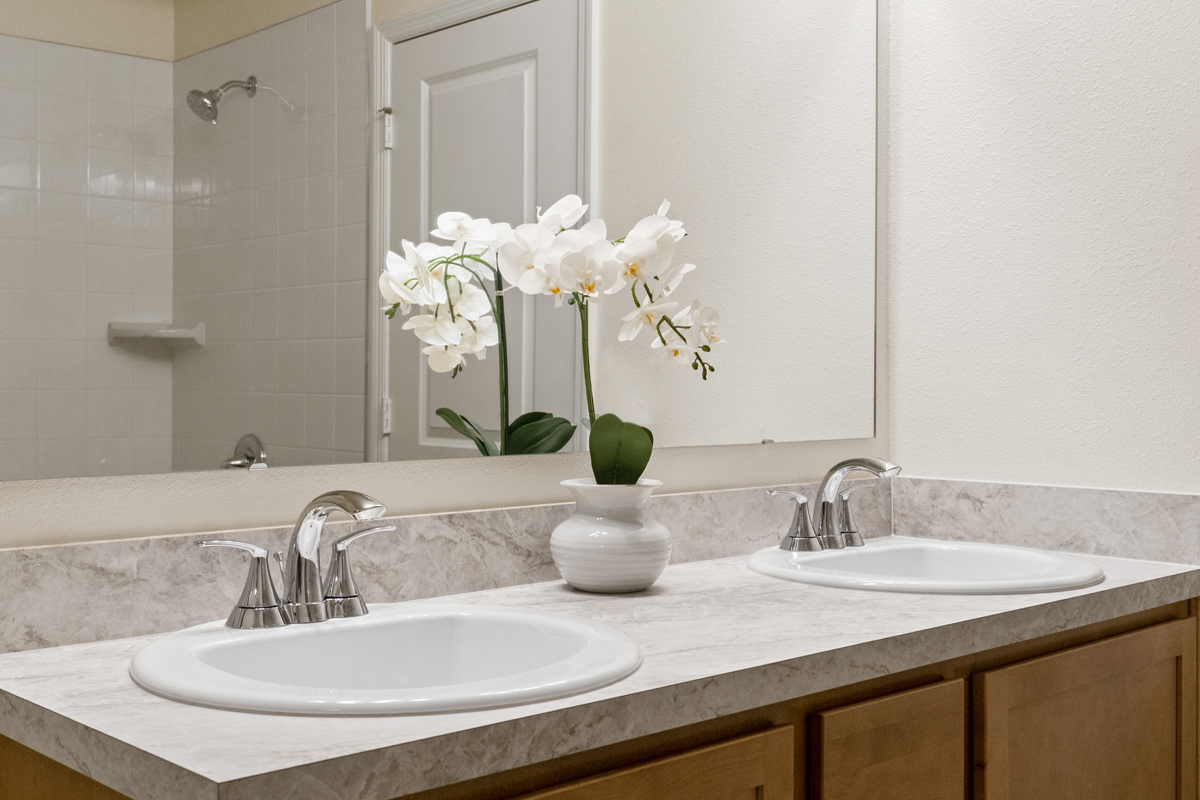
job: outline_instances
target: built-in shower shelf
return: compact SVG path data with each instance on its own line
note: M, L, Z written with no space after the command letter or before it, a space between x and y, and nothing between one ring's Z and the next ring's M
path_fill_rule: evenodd
M189 347L203 346L205 342L205 323L199 323L193 327L182 327L167 323L136 323L110 322L108 326L108 341L111 346L125 340L148 339L164 341L172 346Z

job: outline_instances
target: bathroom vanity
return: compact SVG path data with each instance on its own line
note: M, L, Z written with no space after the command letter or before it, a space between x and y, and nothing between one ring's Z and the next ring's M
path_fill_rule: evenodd
M790 583L750 572L741 556L671 566L652 590L632 596L590 596L550 581L441 599L567 612L615 626L640 644L645 661L634 675L591 692L531 705L448 714L363 718L325 718L239 713L174 703L142 691L128 678L129 658L153 636L7 654L0 661L0 797L165 800L301 798L360 800L482 798L825 798L873 797L1008 798L1131 796L1195 798L1197 781L1196 618L1200 568L1091 556L1107 575L1101 584L1066 592L1022 595L938 596L845 590Z

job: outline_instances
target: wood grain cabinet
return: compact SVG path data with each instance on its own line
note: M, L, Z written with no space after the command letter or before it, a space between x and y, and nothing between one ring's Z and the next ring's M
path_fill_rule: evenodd
M1119 800L1195 800L1197 790L1196 619L1192 618L1169 622L988 671L974 676L975 800Z
M521 800L794 800L794 730L792 726L781 726L769 730L686 752L526 796Z
M965 800L967 784L967 722L966 681L955 679L813 714L811 726L811 800Z

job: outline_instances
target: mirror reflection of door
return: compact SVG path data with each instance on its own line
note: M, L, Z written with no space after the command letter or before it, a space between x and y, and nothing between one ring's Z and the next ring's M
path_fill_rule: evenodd
M428 241L438 215L448 210L515 224L535 221L536 210L567 194L581 193L583 152L580 139L581 68L579 0L540 0L392 46L391 74L394 144L391 155L389 248L402 253L401 240ZM450 429L435 412L444 405L473 420L499 440L498 361L495 347L484 361L471 356L457 377L429 370L419 342L398 314L389 327L388 388L393 414L387 453L390 461L478 456L476 446ZM513 290L507 293L511 418L535 409L578 421L576 315L568 308L555 308L551 297L530 297Z

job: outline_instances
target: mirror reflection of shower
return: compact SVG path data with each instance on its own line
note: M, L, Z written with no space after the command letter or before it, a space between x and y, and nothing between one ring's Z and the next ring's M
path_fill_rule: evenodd
M198 90L190 90L186 97L187 104L194 113L202 120L216 124L218 113L217 104L227 91L236 88L244 89L252 99L260 88L274 93L290 110L295 111L295 106L282 97L277 90L267 86L260 86L255 76L251 76L245 81L234 80L222 84L219 88L205 92Z

